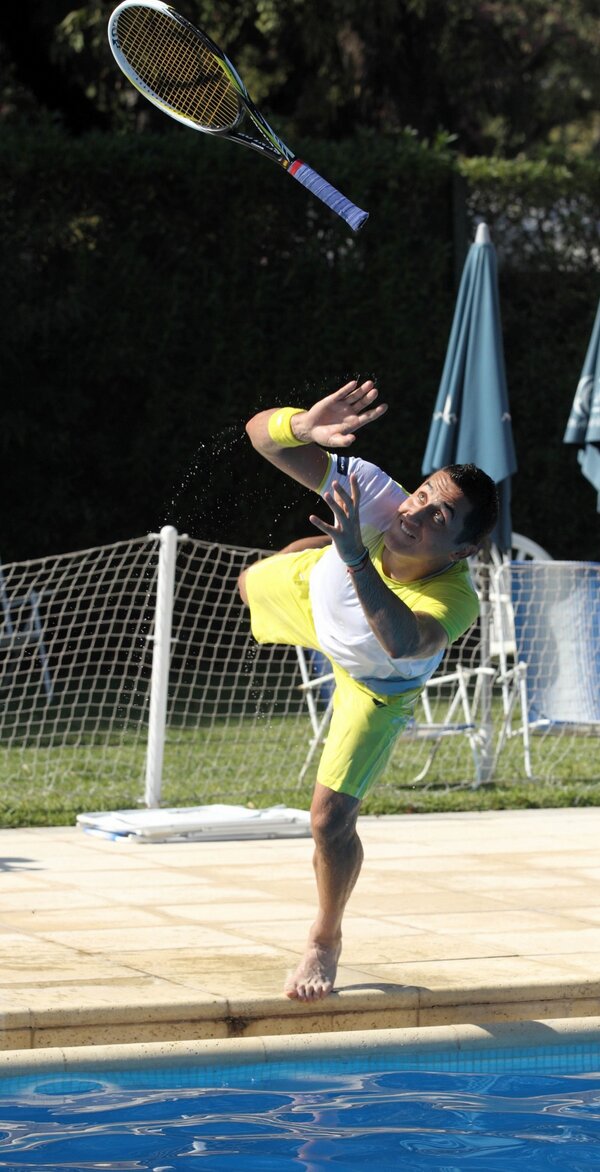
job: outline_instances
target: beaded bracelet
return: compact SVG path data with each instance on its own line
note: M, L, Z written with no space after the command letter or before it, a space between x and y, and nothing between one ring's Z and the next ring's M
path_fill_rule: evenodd
M301 446L311 441L304 441L297 439L292 430L291 425L291 421L292 417L298 414L305 413L302 408L285 407L277 410L269 417L267 426L269 435L273 442L282 447L292 447Z
M348 572L352 575L365 569L370 560L369 550L365 547L363 552L359 558L349 563L345 563Z

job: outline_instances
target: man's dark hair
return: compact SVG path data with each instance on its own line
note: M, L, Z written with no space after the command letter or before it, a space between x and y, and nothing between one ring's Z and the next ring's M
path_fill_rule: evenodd
M493 530L497 522L499 509L498 495L495 482L481 469L473 463L448 465L445 470L470 504L471 508L465 520L459 541L478 544Z

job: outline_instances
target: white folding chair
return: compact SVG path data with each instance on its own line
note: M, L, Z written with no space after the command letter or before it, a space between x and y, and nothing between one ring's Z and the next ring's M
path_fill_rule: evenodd
M527 775L532 777L531 750L533 736L542 734L555 736L572 735L600 736L600 567L595 563L549 561L539 562L512 563L500 569L499 575L505 579L499 589L510 590L514 617L516 651L514 664L520 675L512 678L518 681L521 723L517 728L505 722L498 745L498 754L509 737L522 735ZM511 697L514 706L516 698L514 687Z
M54 688L45 643L40 611L40 595L32 589L22 596L9 596L3 572L0 564L0 653L2 653L2 675L7 669L14 652L27 647L34 647L40 665L42 681L48 704L53 700Z
M496 667L495 683L500 689L502 700L502 722L495 752L495 762L506 743L514 735L521 735L523 739L525 773L528 778L532 778L531 749L529 725L527 717L527 664L518 658L515 626L512 581L514 563L552 562L552 557L543 547L527 536L513 532L510 554L501 555L496 548L492 546L489 579L490 623L488 651L491 665ZM521 715L521 724L517 730L513 730L513 716L518 703Z
M310 651L300 646L295 646L302 682L300 686L306 701L313 734L310 740L306 757L299 775L299 781L302 781L318 748L323 744L326 730L330 722L333 704L334 676L332 671L327 669L327 660L323 655ZM318 706L319 699L325 702L321 706L321 712Z
M493 669L466 668L458 664L453 671L433 677L428 681L419 698L417 712L400 736L410 741L429 741L432 745L425 764L413 780L421 782L427 774L443 739L449 736L466 736L474 758L476 776L479 780L480 762L480 741L468 688L471 679L487 669L493 676ZM323 744L332 713L334 680L333 672L327 670L327 660L322 656L316 658L315 654L297 645L296 650L302 682L300 688L305 697L312 730L306 756L299 775L300 781L304 778L317 750ZM429 693L441 687L451 692L446 700L443 720L435 720Z
M426 776L445 738L461 736L467 739L473 758L475 769L475 784L479 784L482 776L482 740L477 724L474 700L469 694L469 687L473 680L478 681L484 673L493 676L493 668L466 667L458 662L452 671L436 674L428 680L419 698L415 719L408 724L402 735L405 740L431 742L431 748L423 767L413 778L413 782L421 782ZM446 697L443 720L434 720L430 696L434 691L440 689L447 693L450 688L450 695Z

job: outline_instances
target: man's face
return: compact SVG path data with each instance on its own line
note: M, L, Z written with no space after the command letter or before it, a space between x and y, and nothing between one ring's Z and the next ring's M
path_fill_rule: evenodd
M476 548L475 544L466 542L459 539L472 506L448 474L443 470L434 473L401 504L394 519L385 534L384 546L393 554L443 562L470 555Z

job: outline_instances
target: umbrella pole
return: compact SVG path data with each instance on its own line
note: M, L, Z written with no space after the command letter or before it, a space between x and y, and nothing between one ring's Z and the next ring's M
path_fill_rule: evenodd
M485 548L482 552L480 608L480 663L482 684L480 695L480 724L478 730L478 737L480 749L475 788L493 779L494 767L494 756L492 748L492 695L493 681L491 669L490 642L491 609L490 598L490 560L489 549Z

